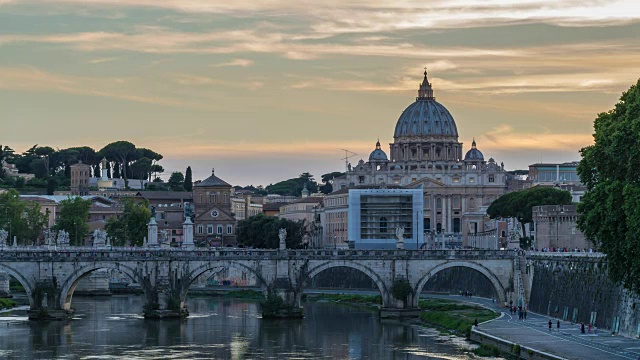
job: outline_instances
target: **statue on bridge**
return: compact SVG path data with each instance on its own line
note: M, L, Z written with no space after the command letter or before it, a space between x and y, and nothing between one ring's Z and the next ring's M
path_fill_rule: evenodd
M107 234L106 232L99 229L95 229L92 236L93 240L93 247L97 247L106 246Z
M60 246L69 246L70 242L69 235L69 233L64 230L60 230L58 233L57 240L57 245Z
M280 228L279 231L279 235L278 235L280 240L279 245L279 249L281 250L285 250L286 248L286 239L287 233L286 229L282 228Z
M56 239L57 233L55 230L50 229L46 229L45 231L44 229L44 245L52 245L54 244Z
M400 227L396 228L396 248L399 249L404 249L404 227Z
M192 222L193 220L192 218L195 212L195 208L194 208L193 204L189 203L190 202L185 202L184 207L184 218L186 222L186 219L190 219Z
M4 246L6 245L6 241L8 237L8 233L6 230L2 229L0 229L0 246Z
M160 230L159 233L159 241L158 239L159 244L166 244L168 243L168 239L169 233L167 230Z

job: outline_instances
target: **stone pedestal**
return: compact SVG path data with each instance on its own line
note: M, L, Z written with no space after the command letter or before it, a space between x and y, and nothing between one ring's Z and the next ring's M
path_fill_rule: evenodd
M0 298L7 298L12 297L10 290L10 286L9 282L10 280L10 276L6 273L0 273Z
M147 246L150 247L157 247L159 246L158 239L158 226L156 221L155 218L151 218L148 227Z
M191 220L190 217L186 217L185 221L183 224L183 240L182 247L184 248L191 249L195 248L194 237L194 225Z

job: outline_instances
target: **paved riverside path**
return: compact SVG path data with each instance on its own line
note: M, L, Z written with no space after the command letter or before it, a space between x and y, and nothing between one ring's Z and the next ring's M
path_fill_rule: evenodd
M448 299L472 303L495 309L503 314L500 318L484 323L479 324L478 330L503 339L568 359L592 359L596 360L609 359L615 360L620 359L627 359L636 360L640 359L640 340L617 336L613 336L607 331L600 331L596 334L581 334L579 324L573 324L561 320L560 332L556 327L557 319L550 317L528 312L526 321L519 320L517 314L511 315L506 308L499 308L489 299L474 297L451 296L441 295L429 295L428 297ZM548 322L551 318L552 322L552 332L548 328Z

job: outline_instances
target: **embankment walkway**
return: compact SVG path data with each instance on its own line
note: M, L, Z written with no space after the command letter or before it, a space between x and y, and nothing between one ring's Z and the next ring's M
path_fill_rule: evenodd
M640 359L640 340L617 336L613 336L607 331L598 331L597 333L581 334L580 325L560 320L560 330L556 326L558 319L529 312L526 320L519 320L517 315L511 315L505 308L500 308L489 299L472 297L430 295L429 297L442 298L477 304L493 309L503 314L500 318L479 324L477 330L502 339L534 349L559 356L566 359L595 360L609 359L614 360L621 359L636 360ZM548 329L548 320L552 320L552 331Z

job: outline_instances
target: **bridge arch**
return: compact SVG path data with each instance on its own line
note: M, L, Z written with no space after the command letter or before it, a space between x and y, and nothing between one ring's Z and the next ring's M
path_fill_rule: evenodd
M381 277L373 270L368 266L355 262L347 262L343 261L339 262L333 261L327 261L317 265L309 270L306 275L302 284L303 288L308 284L309 284L314 277L323 271L333 268L345 267L358 270L374 281L379 291L383 301L383 306L387 304L388 289Z
M29 304L32 309L35 305L35 300L33 297L32 292L33 290L31 284L20 272L9 266L4 264L0 263L0 272L6 272L17 280L24 288L29 300Z
M135 282L140 284L146 294L146 290L137 275L135 269L120 263L100 262L96 262L81 267L75 270L62 284L60 290L60 306L62 309L69 310L71 306L72 297L75 290L81 280L88 276L93 272L100 269L118 270L125 274Z
M415 294L419 295L426 284L434 275L443 270L455 267L463 267L472 269L477 271L490 281L498 297L499 304L503 304L506 300L506 292L505 288L496 275L489 269L482 265L472 261L450 261L438 265L433 268L417 282L415 289L414 287Z
M183 302L186 297L188 290L193 282L199 277L207 272L217 270L221 271L226 268L231 268L252 274L255 278L257 282L264 290L269 285L260 272L253 268L238 261L226 260L221 262L206 263L199 266L189 272L187 278L189 283L185 283L180 295Z

